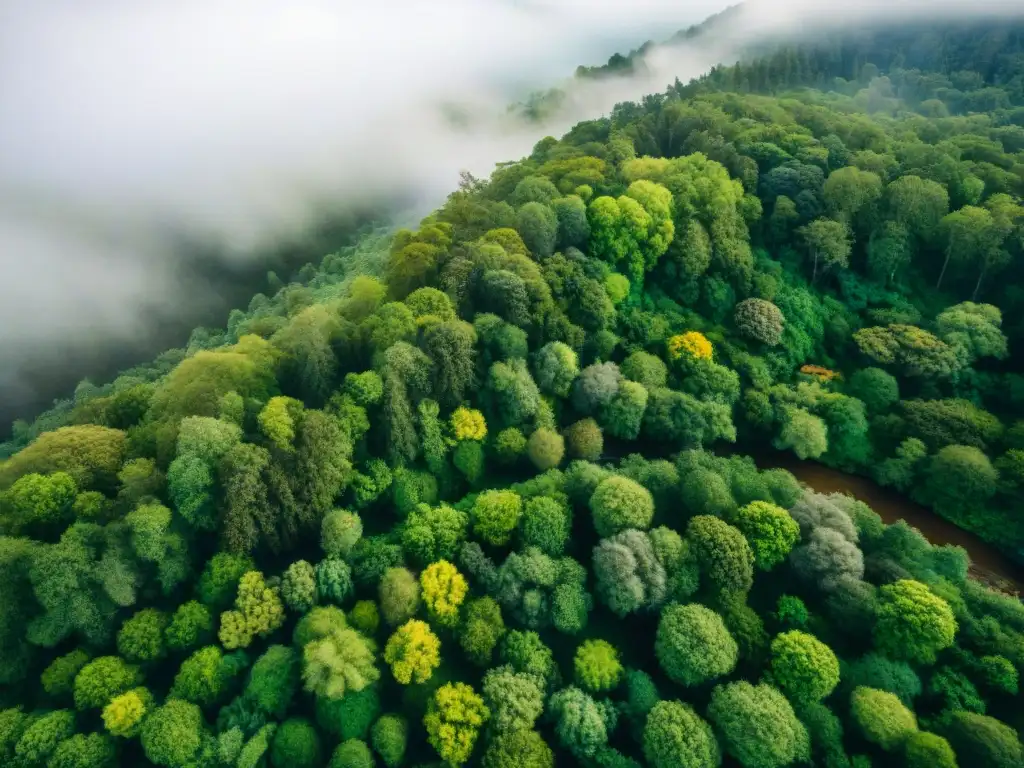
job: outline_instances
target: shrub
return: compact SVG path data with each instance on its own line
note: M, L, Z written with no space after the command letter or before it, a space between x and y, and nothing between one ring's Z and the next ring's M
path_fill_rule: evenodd
M634 481L622 476L612 476L599 482L590 498L589 505L593 516L595 529L602 538L606 538L628 528L643 530L649 528L654 512L654 503L653 498L648 490Z
M495 546L503 546L509 543L512 533L518 525L522 514L522 499L518 494L507 490L490 490L482 492L475 500L472 512L472 521L474 533L484 541Z
M721 752L710 725L699 717L690 706L677 701L660 701L652 707L644 725L642 739L644 756L653 768L717 768L721 761Z
M789 702L777 689L763 683L755 686L745 681L738 681L714 688L708 710L708 716L721 736L723 748L746 768L780 768L794 763L807 761L810 757L810 739L805 727L797 718Z
M396 768L401 765L405 754L408 737L408 725L405 719L397 715L387 714L377 720L371 731L373 748L381 758L387 768Z
M684 685L693 686L730 673L735 666L738 658L738 646L726 628L721 616L707 608L698 604L685 605L671 604L662 611L656 635L655 651L660 665L671 680Z
M538 470L543 472L558 466L564 457L565 449L565 440L562 435L546 427L540 427L532 433L527 441L526 452L531 461Z
M851 715L866 739L887 751L891 751L901 747L911 734L917 731L916 717L894 694L870 688L860 687L854 689L850 701Z
M577 649L574 659L575 680L585 689L593 693L612 690L618 685L623 671L616 649L609 643L603 640L596 639L584 641Z
M840 669L838 660L832 650L813 636L800 631L789 631L779 635L772 641L771 648L772 658L771 665L772 681L796 704L808 704L823 699L834 690L840 679Z

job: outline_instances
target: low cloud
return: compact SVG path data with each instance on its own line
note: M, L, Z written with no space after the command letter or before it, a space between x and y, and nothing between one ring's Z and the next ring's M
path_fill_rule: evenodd
M510 124L503 107L529 91L555 84L579 63L596 63L651 38L661 39L726 7L722 0L638 0L608 4L573 0L381 0L375 3L250 0L94 0L13 1L0 12L0 353L0 393L11 386L28 364L65 359L68 350L96 349L146 336L162 319L217 305L219 299L190 276L180 238L208 243L226 265L244 264L267 245L302 232L325 205L337 208L400 196L432 208L455 186L461 168L485 176L497 161L521 157L543 134L559 134L580 119L599 115L618 102L697 75L718 61L733 61L740 46L769 31L791 35L867 14L889 16L892 4L876 0L827 9L805 0L751 3L741 19L707 44L654 52L643 78L574 84L566 108L545 127ZM900 2L900 14L978 11L964 2ZM441 105L464 104L479 118L467 130L453 131ZM1015 10L1015 3L995 1L988 10Z

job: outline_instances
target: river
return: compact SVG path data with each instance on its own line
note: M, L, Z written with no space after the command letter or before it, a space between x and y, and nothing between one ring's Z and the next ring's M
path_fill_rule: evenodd
M912 501L894 490L881 486L867 478L842 472L813 461L799 459L789 453L775 452L756 456L755 460L759 468L782 468L788 470L800 481L816 491L824 493L841 492L847 493L866 503L888 524L903 520L918 530L934 545L952 544L963 547L969 554L971 561L971 575L1005 592L1019 594L1024 591L1024 568L1014 562L991 544L947 521L925 507Z

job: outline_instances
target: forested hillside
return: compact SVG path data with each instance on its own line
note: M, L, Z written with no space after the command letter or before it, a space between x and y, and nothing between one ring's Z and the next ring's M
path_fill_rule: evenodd
M378 232L257 295L221 329L196 329L188 344L99 387L86 383L33 424L19 423L0 470L0 761L20 768L422 766L779 767L1021 768L1024 606L968 577L967 552L933 544L904 523L889 525L851 496L814 494L784 470L760 470L746 454L787 451L895 488L1024 562L1024 374L1020 371L1024 336L1024 63L1020 25L875 33L772 50L539 141L531 154L482 180L469 177L416 231Z

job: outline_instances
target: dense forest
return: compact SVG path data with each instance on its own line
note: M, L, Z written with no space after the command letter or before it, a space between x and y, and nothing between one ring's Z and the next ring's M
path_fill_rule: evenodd
M765 51L538 142L530 156L463 183L417 230L378 231L270 286L219 328L197 328L187 343L98 387L87 381L33 423L17 422L0 467L0 765L28 768L105 768L109 766L328 768L387 766L780 768L786 766L1024 767L1019 675L1024 666L1024 605L972 579L964 549L933 545L906 523L889 524L852 496L815 493L782 469L760 469L747 453L790 452L895 488L1024 562L1024 371L1024 25L1004 24L859 32ZM577 76L615 76L638 65L641 52Z

